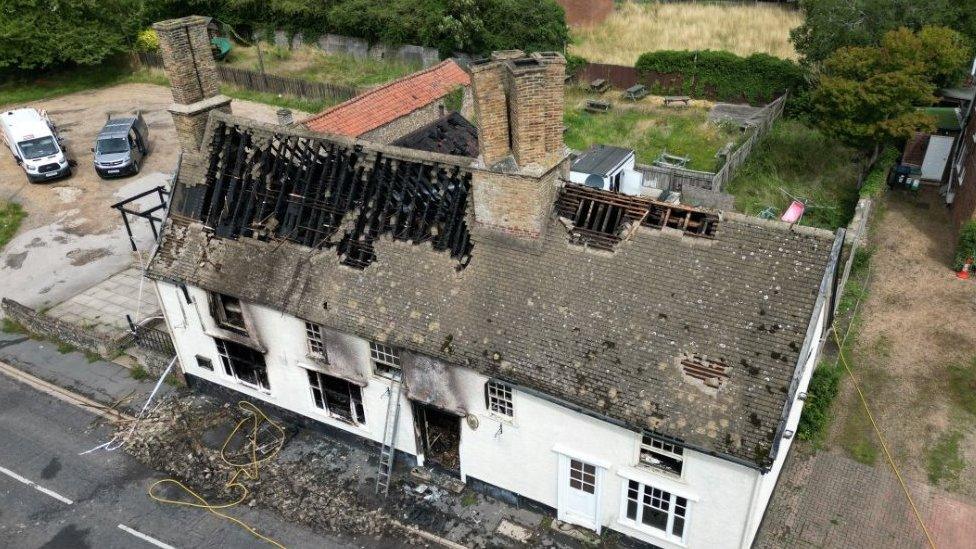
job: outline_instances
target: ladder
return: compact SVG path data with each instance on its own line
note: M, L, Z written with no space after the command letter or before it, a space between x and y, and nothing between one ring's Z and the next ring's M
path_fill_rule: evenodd
M399 381L393 381L389 389L390 394L385 422L384 435L381 448L376 486L376 494L387 496L394 465L395 453L395 446L400 408L401 391Z

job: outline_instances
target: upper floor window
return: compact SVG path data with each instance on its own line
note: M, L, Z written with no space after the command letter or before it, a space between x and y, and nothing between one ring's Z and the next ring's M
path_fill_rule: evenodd
M266 391L270 391L270 387L264 355L260 352L234 342L215 338L216 345L226 374L247 385Z
M687 499L654 487L630 480L626 489L624 516L637 527L656 529L668 537L683 541L684 537L687 515L688 503Z
M215 321L222 328L244 334L246 334L246 325L242 305L239 299L224 294L214 293L210 293L210 299L211 311Z
M387 378L399 380L402 374L401 367L400 349L374 342L370 342L370 349L371 358L374 364L374 369L376 374Z
M494 380L489 380L485 385L486 408L492 413L511 418L514 414L513 391L512 387L508 385Z
M306 322L305 325L309 355L310 354L318 358L324 359L327 363L328 358L324 340L322 327L316 323Z
M683 462L683 448L676 444L670 443L646 433L643 433L641 441L639 459L640 464L680 476L682 474Z

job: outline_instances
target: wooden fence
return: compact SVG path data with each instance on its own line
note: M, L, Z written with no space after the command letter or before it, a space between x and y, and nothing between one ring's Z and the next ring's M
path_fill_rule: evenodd
M646 180L654 187L678 192L687 187L694 187L718 193L723 192L726 185L734 176L739 167L744 163L755 146L768 132L777 119L782 116L788 94L782 96L761 109L746 122L749 135L743 143L728 155L722 168L716 173L692 170L684 168L638 165L637 169L643 173Z
M255 71L230 67L218 63L217 68L221 82L256 92L286 95L314 101L326 101L332 103L344 101L359 94L359 90L355 87L322 82L317 82L269 74L262 74ZM163 68L161 56L157 53L140 53L138 57L141 64L148 68Z

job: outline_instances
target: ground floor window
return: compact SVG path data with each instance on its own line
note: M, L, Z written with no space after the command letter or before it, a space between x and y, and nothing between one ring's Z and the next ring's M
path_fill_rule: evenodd
M266 364L263 353L234 342L215 338L216 345L226 374L235 378L243 383L270 392L270 386L268 381Z
M345 380L307 369L309 382L314 403L317 408L324 410L332 415L350 422L361 423L365 422L361 391L360 387Z
M657 530L668 536L683 540L686 526L688 503L687 499L654 487L631 480L627 483L625 505L625 517L637 527Z

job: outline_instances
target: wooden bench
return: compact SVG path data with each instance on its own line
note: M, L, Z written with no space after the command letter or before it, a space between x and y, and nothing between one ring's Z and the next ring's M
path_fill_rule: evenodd
M604 113L608 112L612 109L612 105L609 101L593 100L587 100L584 108L586 111L594 113Z
M589 84L590 91L602 94L610 88L610 84L604 79L595 79Z
M670 106L676 103L681 103L687 107L690 103L690 97L686 96L664 96L663 101L665 106Z
M629 99L633 101L637 101L649 95L649 92L645 86L640 84L637 84L627 89L624 94L625 98Z

